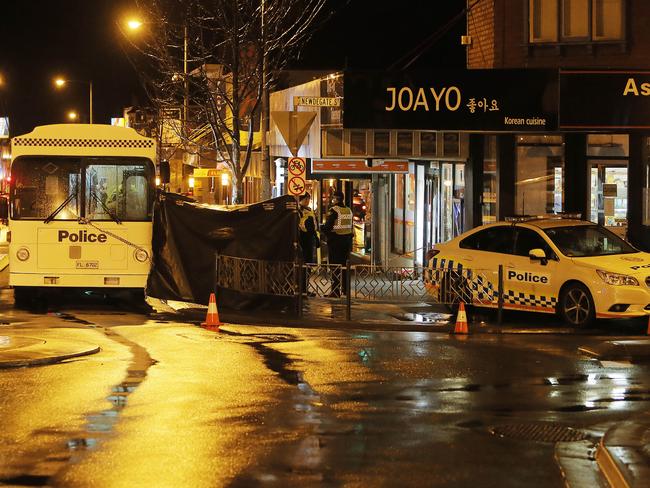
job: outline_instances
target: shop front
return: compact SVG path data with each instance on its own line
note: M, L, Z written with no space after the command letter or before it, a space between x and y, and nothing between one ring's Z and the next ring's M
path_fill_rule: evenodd
M650 72L632 72L533 70L471 70L451 72L387 74L383 76L358 73L345 73L344 128L368 127L377 130L456 130L469 139L467 155L455 161L416 161L410 174L394 178L392 243L394 253L413 251L416 263L420 261L419 252L435 243L451 239L461 231L513 215L539 215L565 212L581 214L583 218L603 225L643 249L650 249L650 99L641 89L650 85Z

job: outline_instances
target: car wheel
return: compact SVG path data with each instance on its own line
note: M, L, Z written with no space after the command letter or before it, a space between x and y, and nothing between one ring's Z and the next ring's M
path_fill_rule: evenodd
M585 327L591 325L595 318L595 307L589 290L583 285L579 283L572 283L565 288L560 297L559 308L559 312L563 320L568 324L577 327Z

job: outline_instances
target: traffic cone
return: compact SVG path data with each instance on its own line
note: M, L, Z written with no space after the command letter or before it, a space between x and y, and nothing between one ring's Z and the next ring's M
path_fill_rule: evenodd
M465 310L464 303L460 301L454 332L454 334L468 334L468 329L467 316Z
M216 301L216 297L215 293L211 293L207 312L206 321L200 325L207 330L215 331L219 331L219 327L222 323L219 318Z

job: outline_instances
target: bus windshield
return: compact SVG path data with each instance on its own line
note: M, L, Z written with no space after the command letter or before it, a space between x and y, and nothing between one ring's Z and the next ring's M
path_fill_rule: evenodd
M153 175L153 166L150 161L144 158L126 157L101 157L85 158L46 156L27 156L17 158L12 165L11 217L15 220L25 219L32 220L76 220L82 217L92 220L137 221L151 221L154 190Z

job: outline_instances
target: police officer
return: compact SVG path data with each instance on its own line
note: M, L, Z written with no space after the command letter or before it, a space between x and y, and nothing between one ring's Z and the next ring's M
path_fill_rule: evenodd
M314 252L314 247L320 246L317 222L314 213L309 205L310 201L310 193L305 193L299 197L299 241L302 249L303 261L306 263L315 263Z
M320 246L320 242L317 221L313 211L309 206L310 200L310 193L305 193L299 197L299 221L298 225L299 229L299 243L301 247L303 260L304 263L315 263L314 248ZM302 288L303 292L308 289L307 282L309 274L306 268L303 271L303 283ZM313 295L311 292L309 295Z
M327 234L328 252L328 259L330 264L337 264L345 266L352 248L353 236L353 215L352 211L349 207L345 206L343 193L339 192L335 192L332 198L332 205L328 212L325 224L322 227L323 232ZM338 276L335 273L332 283L332 296L339 296L341 289L345 295L347 292L347 271L344 269L342 273L343 283L341 287Z

